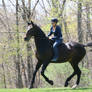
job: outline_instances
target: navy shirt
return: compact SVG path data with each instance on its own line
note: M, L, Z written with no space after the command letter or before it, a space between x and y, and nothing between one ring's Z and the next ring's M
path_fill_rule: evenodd
M62 34L60 26L57 25L55 31L53 31L53 27L51 27L50 32L48 35L48 36L52 36L50 35L54 34L54 39L62 39Z

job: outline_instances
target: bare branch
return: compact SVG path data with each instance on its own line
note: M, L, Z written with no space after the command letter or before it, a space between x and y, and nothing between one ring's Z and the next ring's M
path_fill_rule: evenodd
M39 2L39 0L37 0L37 2L35 4L34 8L33 8L31 16L33 16L34 12L36 7Z
M61 11L59 15L61 18L64 10L64 9L66 1L67 0L63 0L62 8L60 7L61 5L58 6L61 8Z
M47 16L47 12L49 14L49 12L46 10L45 5L43 0L41 0L42 1L42 4L41 3L39 3L42 9L44 9L46 15ZM43 4L43 5L42 5Z
M7 23L7 27L9 32L9 36L10 40L12 37L10 33L11 29L9 24L9 20L7 15L7 11L6 7L5 2L6 1L2 0L3 7L5 12L6 21Z
M47 1L50 8L51 8L51 5L49 0L45 0Z
M9 0L12 5L12 6L16 7L12 1L10 0Z

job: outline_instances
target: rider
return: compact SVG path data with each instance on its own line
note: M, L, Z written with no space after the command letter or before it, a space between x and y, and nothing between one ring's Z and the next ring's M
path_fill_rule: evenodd
M57 61L58 57L59 57L58 48L57 47L62 43L63 39L62 38L62 34L61 29L59 25L57 25L58 21L58 20L59 19L55 18L51 20L51 23L52 25L50 29L50 34L49 32L48 37L52 35L53 33L54 37L52 39L54 42L53 46L54 52L54 56L52 60L50 61Z

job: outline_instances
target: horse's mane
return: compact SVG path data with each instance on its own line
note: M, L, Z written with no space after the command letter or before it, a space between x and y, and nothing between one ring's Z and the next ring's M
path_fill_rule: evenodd
M37 29L38 32L39 30L39 34L42 36L46 37L45 33L43 31L39 26L35 24L35 25Z

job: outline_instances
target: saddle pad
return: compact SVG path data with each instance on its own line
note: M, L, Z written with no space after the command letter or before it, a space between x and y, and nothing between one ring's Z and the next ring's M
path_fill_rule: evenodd
M71 43L71 45L68 41L67 43L64 44L66 45L68 49L72 49L70 48L74 45Z

